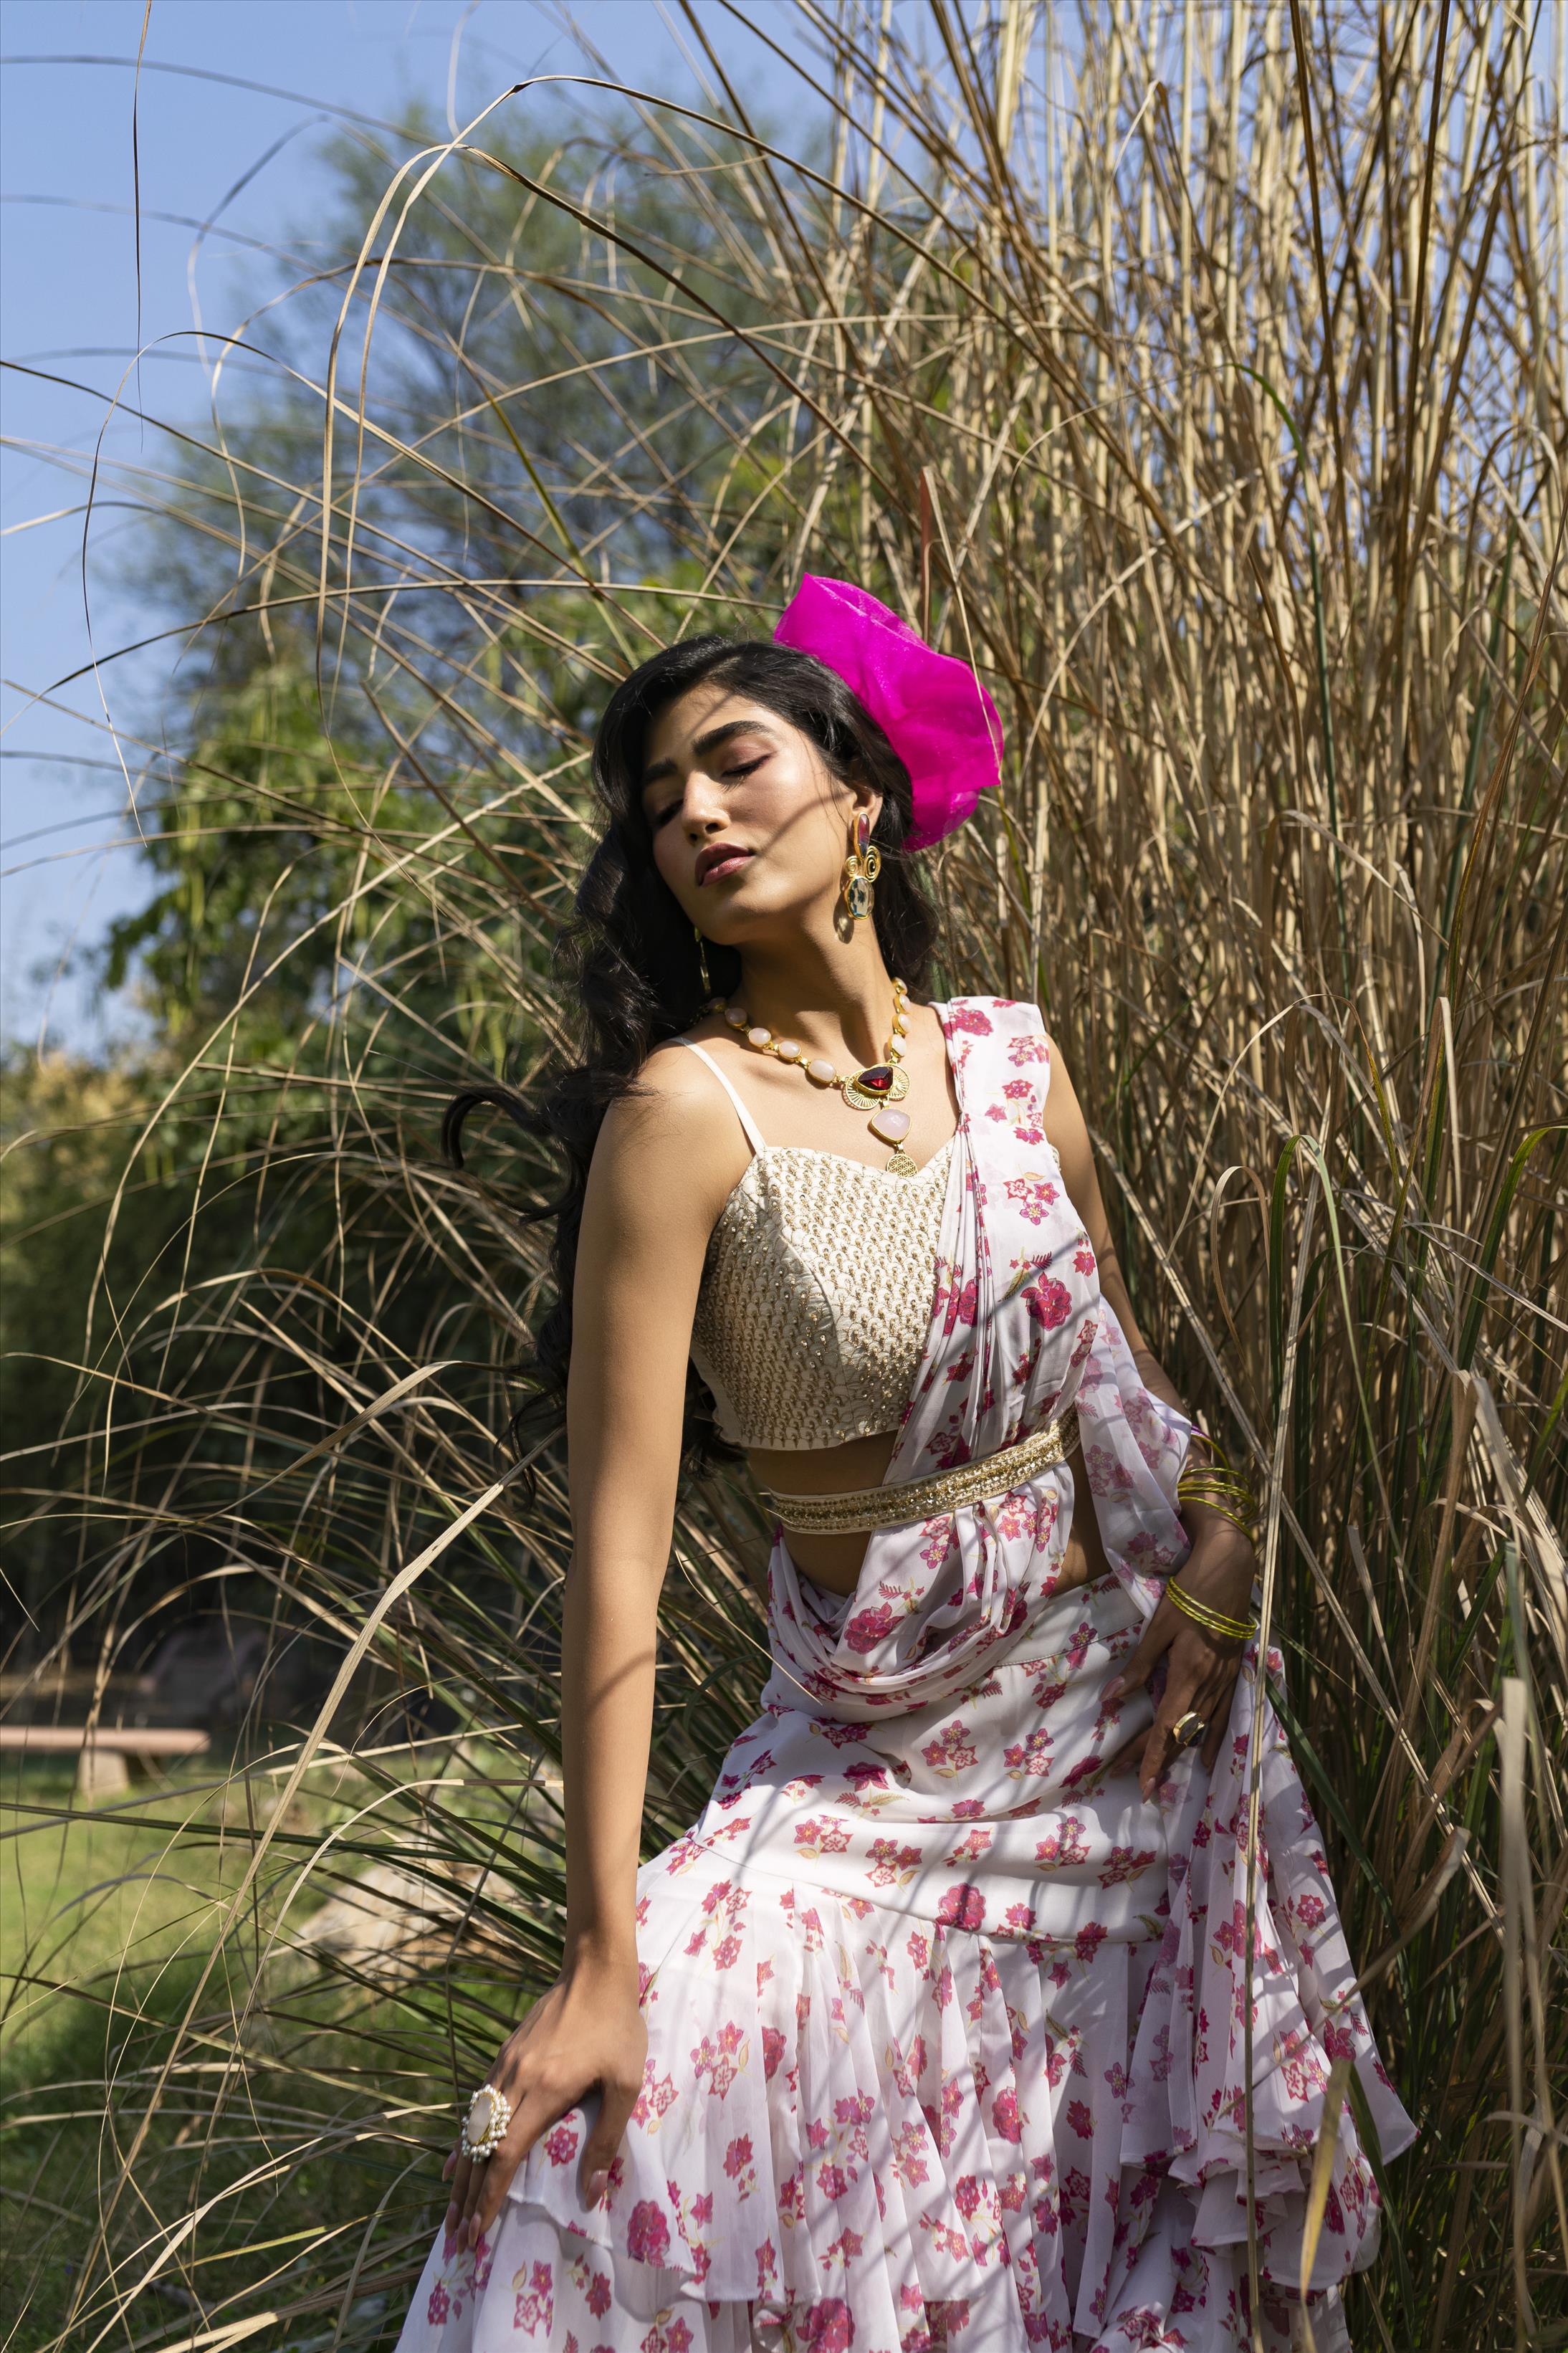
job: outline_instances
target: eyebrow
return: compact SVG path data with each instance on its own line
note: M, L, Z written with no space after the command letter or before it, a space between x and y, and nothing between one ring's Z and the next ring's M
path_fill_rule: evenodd
M741 733L750 732L769 733L764 723L752 719L736 719L715 727L695 739L691 749L695 754L704 754ZM677 773L677 763L672 757L653 764L644 773L638 792L646 792L650 786Z

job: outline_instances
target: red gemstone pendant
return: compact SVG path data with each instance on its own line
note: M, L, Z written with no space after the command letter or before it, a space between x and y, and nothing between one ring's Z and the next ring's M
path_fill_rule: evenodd
M885 1062L863 1070L843 1082L842 1092L846 1102L857 1108L873 1111L885 1103L900 1102L909 1092L909 1076L901 1065Z

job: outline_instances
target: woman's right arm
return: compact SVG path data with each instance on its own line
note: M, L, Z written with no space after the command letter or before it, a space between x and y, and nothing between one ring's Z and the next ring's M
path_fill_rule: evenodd
M601 2106L579 2162L583 2197L595 2203L641 2087L646 2042L639 2001L634 1907L653 1707L658 1605L672 1540L690 1331L708 1235L745 1157L732 1115L691 1056L658 1055L647 1068L648 1098L616 1102L606 1115L590 1167L577 1256L566 1419L574 1551L563 1599L562 1684L567 1914L563 1972L509 2040L489 2078L513 2101L512 2122L493 2158L475 2166L454 2150L448 2224L474 2245L500 2211L507 2184L532 2141L594 2088Z

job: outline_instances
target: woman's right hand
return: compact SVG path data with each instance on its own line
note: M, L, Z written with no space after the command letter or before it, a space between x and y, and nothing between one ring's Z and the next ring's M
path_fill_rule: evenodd
M509 2098L513 2111L501 2142L488 2159L465 2157L460 2137L442 2168L454 2185L445 2223L462 2245L476 2246L495 2222L516 2169L537 2138L593 2089L602 2094L599 2113L582 2152L578 2183L585 2205L596 2203L642 2085L647 2043L635 1963L577 1960L543 1994L506 2042L486 2080Z

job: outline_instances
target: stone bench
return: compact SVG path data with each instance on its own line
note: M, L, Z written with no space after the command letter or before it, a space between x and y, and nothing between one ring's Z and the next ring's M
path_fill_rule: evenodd
M132 1763L143 1775L151 1772L159 1759L201 1755L210 1748L210 1736L203 1729L171 1726L75 1725L49 1724L0 1725L0 1752L24 1752L33 1755L76 1755L79 1758L76 1788L89 1801L123 1794L129 1788Z

